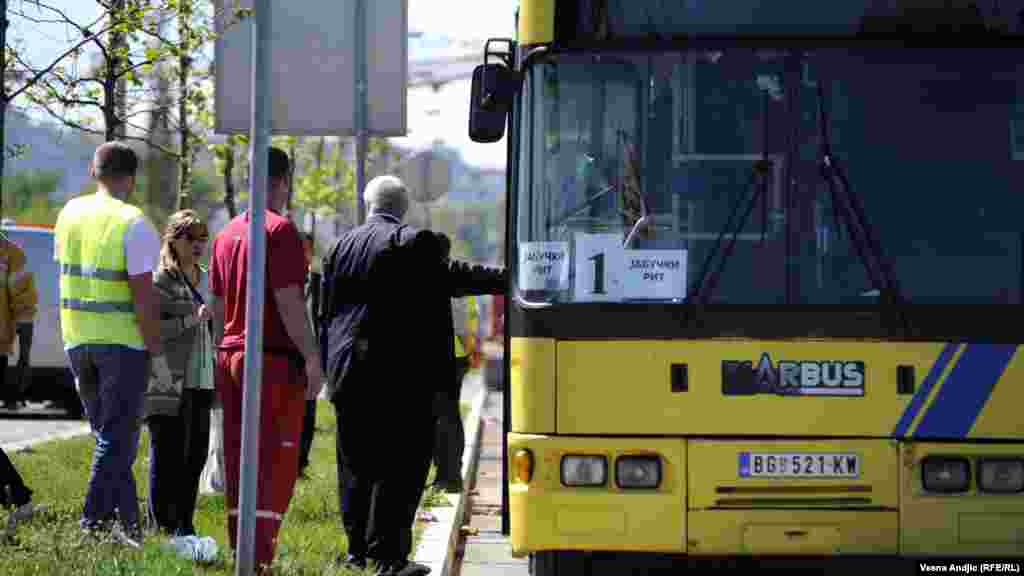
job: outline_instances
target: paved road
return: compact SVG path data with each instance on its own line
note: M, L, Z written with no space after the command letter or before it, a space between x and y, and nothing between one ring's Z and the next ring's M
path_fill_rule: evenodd
M42 404L30 404L29 407L15 412L0 409L0 446L6 451L16 451L28 445L45 440L89 433L88 424L83 420L69 420L63 410L46 410Z

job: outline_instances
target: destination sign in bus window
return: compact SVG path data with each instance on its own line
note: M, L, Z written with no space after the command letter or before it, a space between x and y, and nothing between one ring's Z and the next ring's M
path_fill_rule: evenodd
M861 474L861 464L859 455L851 453L762 453L740 452L739 457L739 476L745 478L761 477L766 478L859 478Z

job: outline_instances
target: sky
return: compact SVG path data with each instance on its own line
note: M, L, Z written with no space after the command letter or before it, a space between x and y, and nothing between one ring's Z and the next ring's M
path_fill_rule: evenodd
M514 12L519 0L408 0L409 31L424 33L422 38L409 40L409 59L430 59L467 51L458 46L464 41L483 40L492 37L514 38ZM409 89L407 101L408 136L394 139L395 144L419 147L427 146L436 139L460 150L466 162L482 168L503 169L505 165L505 141L489 144L473 143L468 136L470 78L446 84L437 92L428 87L414 87ZM33 63L47 62L68 47L75 37L74 31L53 25L30 25L23 20L13 18L8 38L21 40ZM102 14L95 0L50 0L77 22L92 22ZM9 0L11 9L31 9L28 0ZM479 49L478 54L482 64L484 54Z

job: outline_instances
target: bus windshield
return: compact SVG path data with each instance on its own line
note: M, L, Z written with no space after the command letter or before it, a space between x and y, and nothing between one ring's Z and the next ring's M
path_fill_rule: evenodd
M525 70L521 109L514 269L518 294L526 303L649 302L744 304L874 304L891 284L903 301L913 304L1020 304L1024 281L1024 50L1002 48L761 50L736 48L669 52L563 52L539 58ZM827 150L840 173L822 171Z

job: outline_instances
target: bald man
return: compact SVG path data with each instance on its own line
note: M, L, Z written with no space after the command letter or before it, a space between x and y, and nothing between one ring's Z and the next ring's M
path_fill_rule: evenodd
M440 243L434 233L401 223L409 207L409 194L403 182L394 176L381 176L369 181L364 193L368 214L366 222L341 237L324 260L322 304L329 394L336 411L338 424L336 434L340 505L349 546L346 564L362 568L369 561L380 567L379 575L423 575L430 569L407 559L412 550L412 526L429 470L436 424L432 408L434 396L455 379L454 349L451 335L450 298L474 294L505 293L506 271L445 260Z

